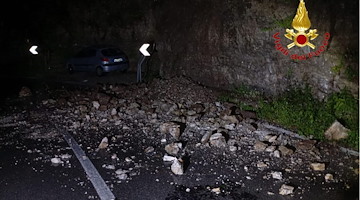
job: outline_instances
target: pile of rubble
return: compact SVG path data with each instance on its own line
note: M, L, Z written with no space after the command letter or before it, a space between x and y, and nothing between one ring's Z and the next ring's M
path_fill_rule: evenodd
M227 159L226 163L221 163L231 169L235 176L241 172L248 181L260 176L265 180L273 179L280 187L272 191L268 191L268 195L289 195L302 194L306 192L306 187L291 185L294 175L303 174L303 179L298 177L297 184L311 180L320 182L345 183L342 173L337 173L339 169L344 170L354 166L359 161L349 156L333 157L342 153L328 144L300 137L295 134L258 119L255 112L241 110L234 104L217 102L218 93L193 83L189 80L182 78L176 78L172 80L157 80L148 85L134 85L130 86L112 85L101 85L95 89L67 91L58 91L56 98L43 99L36 108L46 112L50 122L61 125L81 140L85 141L90 138L96 139L96 150L104 149L110 152L112 160L118 160L119 155L111 152L116 147L122 146L123 152L129 151L132 142L141 142L143 155L156 154L162 158L161 162L169 163L169 171L176 175L182 175L191 174L195 165L202 166L210 165L212 161L220 164L216 159L223 156ZM115 176L121 180L129 180L131 176L140 174L134 171L142 166L141 161L135 162L139 155L125 157L125 163L133 163L136 167L115 169L119 166L111 164L103 164L104 169L114 170ZM198 155L205 152L209 154L204 157ZM57 163L62 162L56 158L51 161ZM358 174L358 167L352 169ZM189 164L188 157L193 157ZM211 172L202 171L203 175ZM240 185L245 183L240 181Z

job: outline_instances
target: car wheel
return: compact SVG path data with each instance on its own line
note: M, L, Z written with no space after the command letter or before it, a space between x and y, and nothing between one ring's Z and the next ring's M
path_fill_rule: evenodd
M104 73L102 68L101 67L97 67L96 70L97 77L98 76L102 76Z
M72 66L70 65L69 64L68 69L69 74L73 74L74 72L74 70Z

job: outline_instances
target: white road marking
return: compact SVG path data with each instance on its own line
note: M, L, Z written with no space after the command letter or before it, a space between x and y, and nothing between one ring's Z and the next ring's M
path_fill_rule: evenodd
M87 175L97 192L101 200L115 200L115 197L93 164L90 160L86 155L85 153L74 139L67 131L63 130L62 129L62 133L64 138L72 149L81 164L85 171Z

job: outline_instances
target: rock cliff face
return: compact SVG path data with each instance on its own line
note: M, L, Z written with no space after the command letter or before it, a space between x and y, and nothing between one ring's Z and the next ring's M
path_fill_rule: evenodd
M310 42L317 47L313 50L309 46L301 48L296 46L288 50L286 46L292 42L284 36L286 29L292 29L291 23L296 13L299 4L298 0L170 0L133 0L125 1L105 0L90 4L83 2L58 1L58 7L47 5L52 9L65 14L61 15L48 13L46 18L40 16L38 25L27 25L29 31L42 29L33 27L47 27L33 35L40 38L31 42L36 43L52 52L61 51L68 53L78 47L95 43L109 43L119 45L129 56L132 68L135 69L139 56L139 47L145 42L154 41L157 45L157 50L150 62L152 69L157 70L164 78L182 74L204 85L225 89L229 89L241 85L249 85L262 90L270 94L278 94L293 85L310 84L319 97L324 97L331 92L347 87L356 94L358 90L358 41L359 25L358 12L359 2L351 0L338 1L328 0L305 1L311 24L310 29L317 29L319 36ZM322 50L321 54L305 60L291 60L291 54L306 55L312 52L313 55ZM325 33L331 33L326 46L321 47L325 38ZM278 51L274 46L278 42ZM54 30L46 30L51 26ZM31 23L38 22L32 19Z
M273 35L279 32L278 39L284 48L293 41L284 37L287 28L291 29L291 22L295 15L299 2L280 0L271 1L221 0L208 1L202 0L193 1L187 0L180 1L164 1L152 12L156 31L154 36L157 46L161 72L164 76L185 75L205 85L223 88L231 88L243 84L250 85L263 90L268 93L275 94L283 91L290 86L307 83L312 86L320 97L344 87L350 88L356 93L358 89L357 82L358 78L350 74L358 74L358 1L305 1L312 25L310 29L317 29L319 36L311 42L317 47L313 49L306 47L293 47L287 56L275 48L275 40ZM318 51L325 39L325 32L330 33L330 38L324 52L317 56L304 60L294 60L289 57L294 54L302 55Z

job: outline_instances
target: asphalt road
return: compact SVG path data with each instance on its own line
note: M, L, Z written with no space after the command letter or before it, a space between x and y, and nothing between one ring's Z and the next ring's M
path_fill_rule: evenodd
M178 176L171 173L169 166L161 162L163 153L144 154L138 138L126 140L128 151L124 153L122 146L113 146L111 151L94 151L99 138L85 138L80 133L76 137L103 178L118 199L126 199L133 200L137 199L160 200L166 199L171 200L180 199L184 200L199 199L241 199L245 200L276 199L297 199L299 195L294 197L275 194L275 196L268 196L265 191L274 191L274 187L280 187L280 181L274 185L272 180L263 179L262 174L252 174L251 179L247 180L248 175L242 170L234 173L226 158L219 155L212 157L209 151L205 150L192 155L186 174L182 176ZM25 200L72 199L99 199L95 190L86 175L83 169L71 150L63 139L61 135L55 136L50 139L28 139L16 134L8 135L14 128L1 128L0 147L1 162L0 167L0 199ZM300 198L310 200L320 199L335 200L356 200L357 189L347 190L341 185L335 183L325 186L331 190L324 191L324 187L317 181L309 181L308 186L301 182L307 174L292 174L299 180L299 184L306 192ZM133 163L122 162L121 166L125 168L134 168L135 175L125 181L120 181L114 175L113 170L107 169L103 165L115 163L110 157L115 153L121 161L126 157L135 156ZM51 163L51 158L62 155L71 155L68 161L57 166ZM218 195L208 190L219 186L224 192ZM141 164L140 168L134 167L135 163ZM200 162L213 164L205 166ZM357 183L347 183L352 187ZM54 130L47 129L52 133Z

